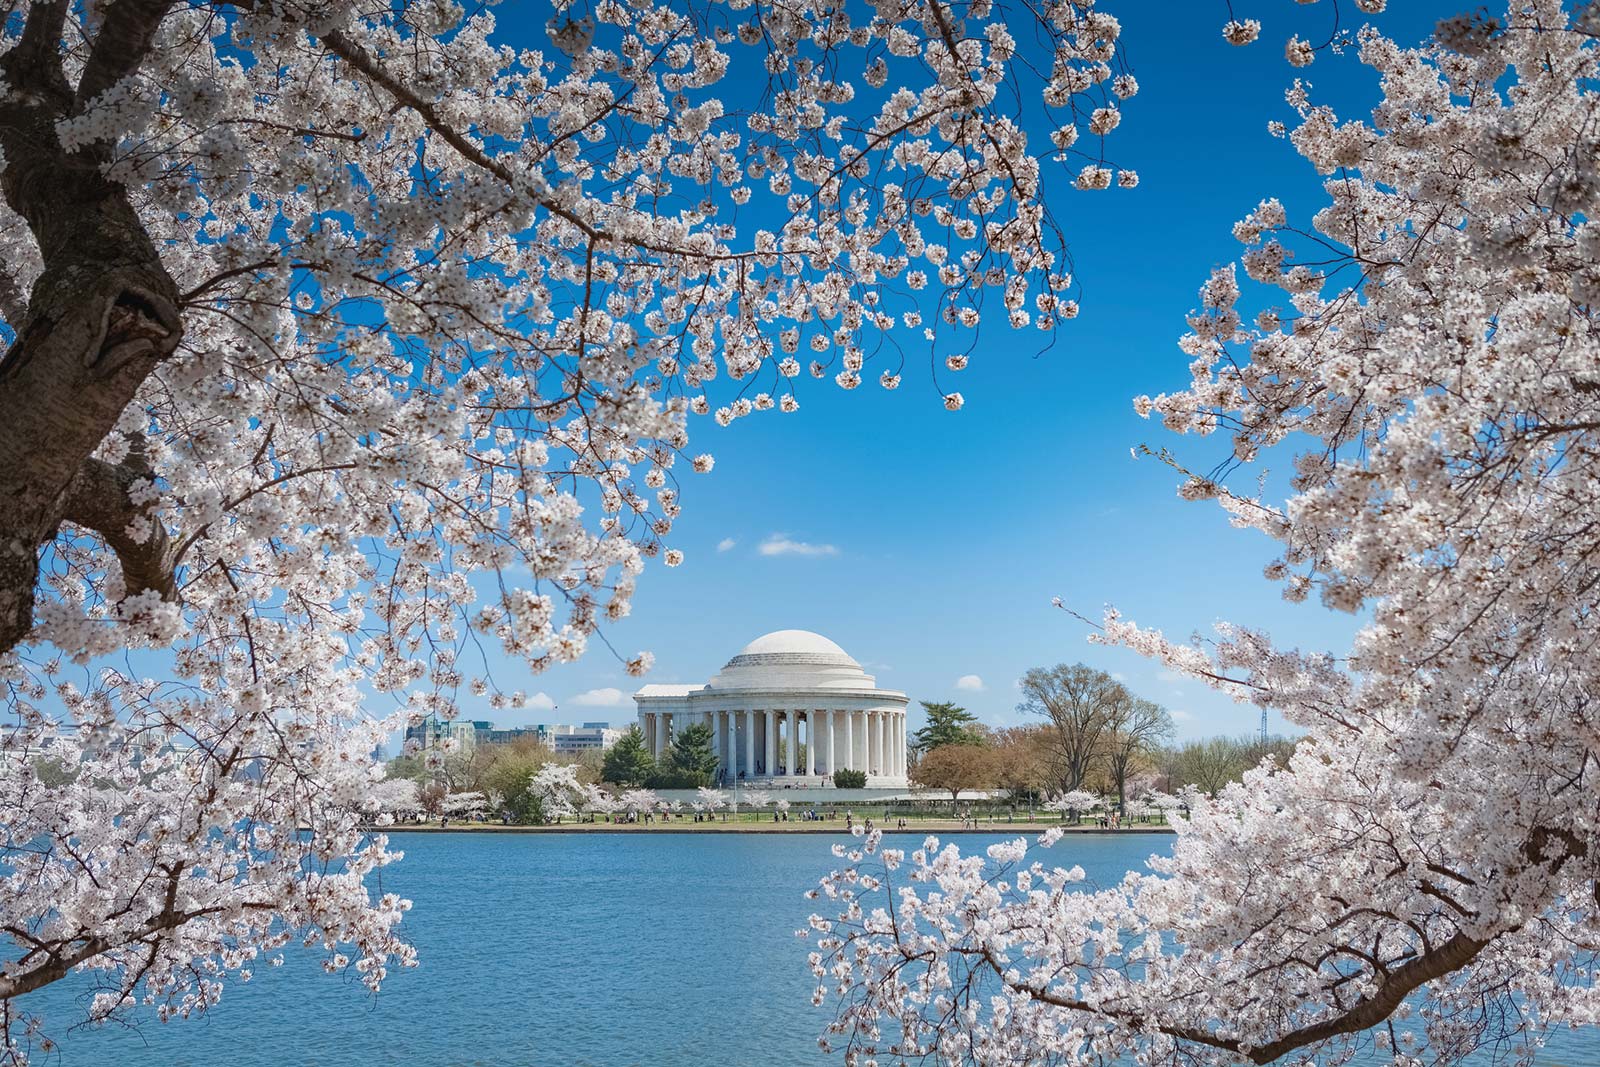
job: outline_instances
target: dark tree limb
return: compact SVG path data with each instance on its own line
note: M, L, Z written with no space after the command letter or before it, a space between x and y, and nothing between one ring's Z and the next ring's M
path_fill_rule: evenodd
M95 531L116 554L122 567L126 596L154 590L163 600L174 600L176 587L173 563L173 547L166 531L151 507L130 501L130 490L135 482L149 477L147 472L129 464L113 465L90 457L69 486L62 503L62 518L79 526ZM149 533L142 541L127 533L128 527L141 519L149 522Z
M66 512L73 483L82 475L108 490L117 477L85 465L136 395L137 388L182 340L177 290L124 187L104 176L112 145L103 142L67 151L56 134L57 123L139 68L173 0L115 0L106 10L79 87L69 86L61 66L62 32L69 0L48 0L31 8L21 39L0 61L0 74L12 89L0 102L0 194L30 228L44 264L19 321L11 322L17 338L0 359L0 551L0 655L14 648L31 630L40 545L53 537ZM130 542L123 564L131 587L163 588L163 581ZM129 506L124 492L120 505L102 500L96 521L109 526L110 509ZM126 524L98 531L116 548L114 536L126 540ZM89 515L82 497L74 497L80 514Z
M120 0L106 11L75 94L75 110L81 111L98 96L138 70L150 48L157 29L173 0Z

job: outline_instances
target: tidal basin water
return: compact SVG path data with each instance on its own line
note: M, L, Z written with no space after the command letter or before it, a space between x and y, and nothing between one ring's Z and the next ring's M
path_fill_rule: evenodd
M809 943L793 936L815 907L801 894L836 863L828 852L832 835L530 834L395 834L406 860L384 871L383 885L416 902L405 924L422 960L418 968L395 973L375 999L354 979L324 974L308 954L291 952L284 968L260 967L251 983L229 985L220 1004L201 1019L162 1024L147 1016L138 1028L104 1027L62 1033L61 993L51 990L52 1035L62 1039L60 1052L38 1060L59 1067L479 1067L815 1067L843 1062L816 1049L816 1037L829 1016L808 1003L813 984L804 962ZM1043 855L1063 865L1081 864L1092 882L1109 884L1171 844L1165 835L1086 835L1068 837ZM1538 1061L1541 1067L1600 1065L1600 1039L1562 1034ZM966 852L1009 836L952 835Z

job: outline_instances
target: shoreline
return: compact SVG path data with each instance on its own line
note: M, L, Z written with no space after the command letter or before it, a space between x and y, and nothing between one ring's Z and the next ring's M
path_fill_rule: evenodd
M366 833L458 833L537 834L680 834L845 835L849 833L842 824L702 824L649 826L601 823L597 824L516 825L467 824L444 826L425 824L362 827ZM996 835L1037 833L1053 828L1062 829L1066 835L1171 834L1175 832L1171 826L1149 826L1120 828L1082 827L1063 827L1055 823L1012 823L973 828L932 826L911 826L904 829L885 828L885 835L911 835L922 833L940 835Z

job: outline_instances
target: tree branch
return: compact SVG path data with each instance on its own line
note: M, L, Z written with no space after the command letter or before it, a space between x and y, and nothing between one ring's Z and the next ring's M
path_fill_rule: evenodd
M81 112L99 95L137 71L149 49L162 19L174 0L119 0L106 11L87 63L80 78L75 97L74 111Z
M138 466L113 465L90 457L69 486L62 505L62 519L97 532L116 554L122 567L126 596L153 590L165 600L175 600L174 553L166 529L157 519L152 506L132 503L130 490L134 482L150 476ZM148 524L148 532L142 541L129 534L128 528L141 520Z

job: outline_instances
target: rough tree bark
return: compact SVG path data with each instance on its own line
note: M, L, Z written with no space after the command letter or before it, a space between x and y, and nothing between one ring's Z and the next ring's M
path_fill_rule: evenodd
M57 135L57 125L138 69L172 0L120 0L107 8L76 89L67 83L60 60L68 0L33 5L20 42L0 62L10 92L0 102L0 149L4 154L0 192L31 229L45 266L18 318L9 318L16 337L0 364L0 655L21 643L31 628L41 546L52 539L65 520L96 530L119 555L129 593L153 589L170 598L173 587L165 544L158 533L142 544L127 534L127 525L141 513L128 499L127 488L141 473L135 466L113 466L90 459L142 384L182 338L178 291L123 187L103 174L113 146L105 142L68 150Z

